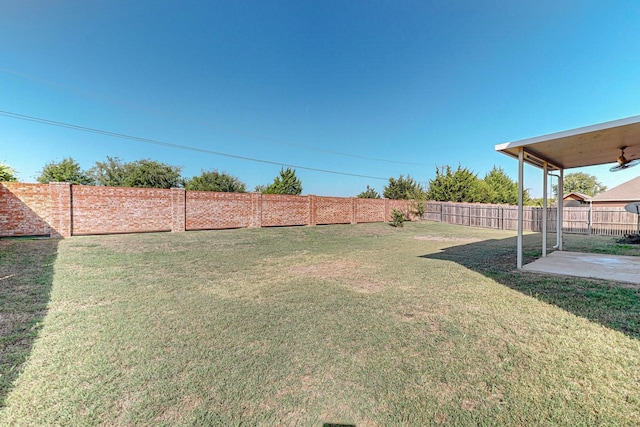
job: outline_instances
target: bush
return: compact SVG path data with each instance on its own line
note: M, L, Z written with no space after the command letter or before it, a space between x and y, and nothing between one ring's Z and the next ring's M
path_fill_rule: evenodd
M427 204L426 200L422 199L415 199L411 201L411 213L414 214L417 220L421 220L422 219L424 215L426 210Z
M396 209L393 209L391 213L392 217L392 225L395 227L403 227L403 224L406 219L405 215L403 212Z

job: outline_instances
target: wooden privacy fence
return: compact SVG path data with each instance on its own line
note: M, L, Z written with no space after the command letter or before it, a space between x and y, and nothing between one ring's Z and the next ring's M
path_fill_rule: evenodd
M468 203L440 202L431 201L427 203L423 219L446 223L505 230L517 230L518 206ZM542 231L542 208L524 207L524 216L523 221L525 230L537 232ZM551 231L556 228L556 210L548 208L547 229Z
M633 234L638 232L638 215L630 213L624 210L624 207L593 207L586 206L582 207L563 207L563 231L568 233L616 236L622 236L626 234ZM553 210L554 219L556 214L556 208L549 208Z
M439 222L477 227L507 230L517 230L518 207L510 205L500 205L465 203L441 202L429 201L426 206L424 219ZM626 234L636 233L638 229L638 216L625 211L623 207L585 207L563 207L563 231L568 233L591 234L619 236ZM542 217L543 209L539 207L525 206L523 210L523 226L525 231L542 232ZM556 229L557 219L557 212L555 206L547 209L547 230L553 233Z

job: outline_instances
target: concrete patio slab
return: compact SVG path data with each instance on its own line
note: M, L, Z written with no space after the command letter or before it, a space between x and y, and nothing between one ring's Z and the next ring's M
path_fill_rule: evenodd
M548 273L580 277L594 278L631 283L640 285L640 257L630 256L623 256L583 253L563 251L556 251L551 253L545 258L541 258L522 267L524 271Z

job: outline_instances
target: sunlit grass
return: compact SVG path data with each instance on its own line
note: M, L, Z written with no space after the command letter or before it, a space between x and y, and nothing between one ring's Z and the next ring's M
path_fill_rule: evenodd
M515 272L514 233L428 223L406 223L403 229L380 224L83 237L59 242L48 311L24 371L13 384L2 415L4 423L35 425L318 425L329 422L368 425L629 425L640 424L640 326L619 321L626 310L636 314L640 305L637 290L591 280L550 277ZM581 303L562 302L582 292ZM537 248L528 235L527 251Z

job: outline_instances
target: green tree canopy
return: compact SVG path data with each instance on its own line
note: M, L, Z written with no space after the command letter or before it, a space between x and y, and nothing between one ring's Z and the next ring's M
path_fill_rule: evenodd
M267 186L263 189L262 193L267 194L281 194L300 195L302 192L302 187L301 180L296 175L295 170L288 167L287 169L282 168L279 174L275 179L273 183Z
M111 186L120 187L125 186L125 179L127 175L128 164L123 162L120 158L107 156L107 160L103 162L96 161L94 166L88 171L89 174L94 180L97 185L106 186Z
M8 182L17 181L16 171L10 166L4 163L0 162L0 182Z
M245 184L236 177L229 175L224 172L220 173L216 170L210 171L203 171L199 176L195 176L186 182L185 188L188 190L225 192L230 192L245 193Z
M88 172L93 181L98 185L120 187L161 188L166 188L180 187L183 182L180 173L182 168L155 161L146 159L129 162L124 162L120 158L107 156L106 162L96 161L95 164Z
M362 198L379 199L380 197L379 193L368 185L367 186L366 190L362 192L357 195L358 198Z
M167 189L181 186L182 179L180 174L182 167L172 166L161 162L145 159L125 164L126 175L123 182L124 186L130 187L151 188L162 188Z
M538 207L542 207L543 205L543 198L531 198L526 205ZM553 199L547 201L547 206L555 206L556 204Z
M477 174L474 173L467 168L463 168L459 165L454 173L448 164L440 170L436 167L436 177L430 181L427 196L430 200L439 201L466 202L473 202L486 203L490 202L492 195L491 189L488 183L477 178Z
M504 170L502 168L494 166L490 172L486 174L484 180L488 185L490 189L490 196L489 203L503 204L516 205L518 202L518 184L505 174ZM528 190L523 190L523 204L529 204L531 199Z
M599 182L595 176L582 172L577 172L573 173L570 173L564 176L563 183L563 192L565 195L572 192L576 192L592 196L607 190L606 186ZM554 194L557 194L557 183L552 186Z
M408 174L406 178L401 174L397 179L392 177L389 180L388 184L383 189L383 195L385 198L399 200L422 199L425 192L424 188Z
M41 171L39 176L37 177L37 181L41 183L58 182L68 182L72 184L93 185L94 181L86 172L82 170L80 166L74 159L70 157L58 162L51 162L46 164Z

